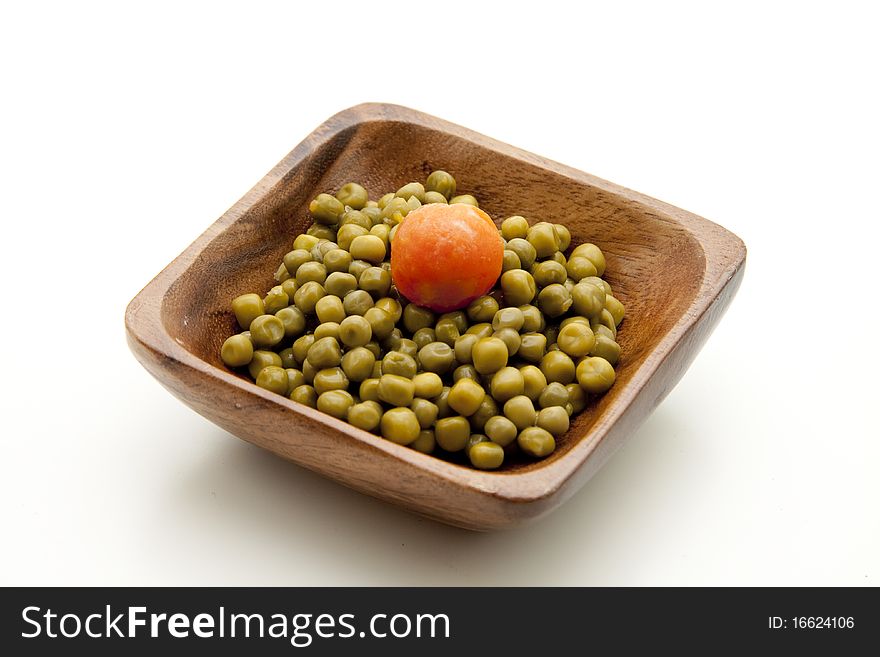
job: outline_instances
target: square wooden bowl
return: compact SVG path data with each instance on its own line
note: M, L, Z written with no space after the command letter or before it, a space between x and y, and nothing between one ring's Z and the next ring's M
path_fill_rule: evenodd
M728 306L742 279L746 252L741 240L720 226L659 201L424 114L394 105L366 104L343 111L322 124L140 292L126 309L127 340L138 361L168 390L200 414L239 437L355 489L441 521L476 530L504 528L543 516L570 497L592 476L676 384ZM495 221L514 214L568 225L573 243L596 242L607 256L607 279L628 311L619 333L622 355L613 389L576 418L548 459L515 464L498 472L479 471L405 448L260 388L227 369L219 359L220 345L236 329L229 302L239 294L271 288L274 270L298 234L309 225L307 206L312 197L352 180L362 183L374 195L423 178L434 168L449 170L458 180L460 193L473 193Z

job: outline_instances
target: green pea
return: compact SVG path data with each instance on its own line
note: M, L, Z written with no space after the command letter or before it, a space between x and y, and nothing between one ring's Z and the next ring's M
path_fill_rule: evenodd
M593 263L597 270L596 276L603 277L606 267L606 262L605 257L601 250L594 244L588 243L584 243L575 248L572 252L571 257L585 257Z
M569 404L571 405L573 414L580 413L586 408L587 402L586 393L579 383L571 383L566 386L569 398Z
M298 285L301 286L307 282L312 281L320 284L324 283L327 277L327 268L320 262L311 261L303 264L297 271L295 279Z
M368 321L361 316L355 315L343 318L339 326L339 340L347 347L351 348L358 347L362 347L368 343L372 336L372 330Z
M568 311L572 304L571 294L568 291L562 284L552 284L543 288L539 294L537 305L544 314L550 317L558 317Z
M481 380L481 376L471 364L462 364L453 370L453 383L463 378L469 378L479 383Z
M368 214L359 210L351 209L343 213L339 221L339 228L348 224L355 224L369 231L373 225L371 218Z
M407 338L402 338L399 343L396 350L404 354L413 358L417 356L419 349L418 345L414 341Z
M509 357L517 355L521 345L521 336L517 331L511 328L503 328L493 333L493 337L495 337L502 340L506 345Z
M467 452L470 461L473 466L478 469L488 470L500 468L504 460L504 451L503 447L493 442L485 442L481 441L471 447Z
M389 297L384 297L379 299L375 302L375 306L389 313L393 318L396 324L401 319L402 313L402 308L400 303L396 299Z
M283 259L283 264L291 276L295 276L298 269L304 263L313 261L309 250L303 249L295 249L286 254Z
M435 319L434 313L429 309L411 303L403 308L403 317L404 327L411 333L415 333L418 329L431 327L434 325Z
M505 249L503 253L502 268L502 273L512 270L522 268L522 265L517 254L512 251Z
M357 279L359 279L360 275L367 269L374 265L366 261L360 260L353 260L349 268L348 273L352 274Z
M493 337L479 339L473 346L472 351L472 357L474 366L480 374L492 374L507 365L508 353L507 346L500 338Z
M289 396L297 387L305 384L305 377L301 370L294 368L285 368L287 375L287 389L285 394Z
M539 395L538 403L541 408L546 408L554 406L562 407L569 402L569 396L566 386L558 382L550 382Z
M328 225L333 225L337 223L340 215L345 210L343 205L337 198L325 193L321 193L309 204L309 211L313 219L317 222Z
M454 346L455 342L460 335L459 328L453 320L448 318L440 318L435 327L435 334L437 341L444 343L451 347Z
M297 308L307 315L314 314L316 303L326 295L325 290L321 284L313 281L309 281L299 287L294 296L294 302Z
M559 250L560 244L559 237L551 224L544 222L540 222L530 227L526 239L534 248L538 258L545 258L549 257Z
M260 387L272 392L287 395L288 379L286 370L278 366L271 365L261 369L256 379L256 384Z
M381 401L378 394L379 378L368 378L361 382L358 393L361 400L364 401Z
M529 427L522 430L517 439L518 446L523 452L533 457L542 458L547 456L555 450L555 441L551 433L540 427Z
M351 207L358 211L363 208L369 200L367 190L362 186L353 182L349 182L341 187L336 197L342 205Z
M394 328L394 321L392 316L385 311L375 307L371 307L365 312L363 316L369 323L371 327L374 339L383 340L389 335Z
M513 307L507 307L497 311L492 318L492 324L493 330L497 331L503 328L511 328L518 331L522 328L524 320L523 312L519 308Z
M414 398L409 408L415 413L421 428L426 429L430 428L434 423L437 418L439 410L437 406L432 402L422 398Z
M519 305L519 309L523 314L523 324L520 330L525 333L530 332L537 332L542 331L545 327L546 323L542 313L536 306L529 304Z
M364 316L369 309L374 307L372 297L368 292L361 290L355 290L346 294L343 298L343 306L347 315L350 316L355 315L360 316Z
M338 343L340 337L339 332L340 326L338 323L329 321L319 324L314 330L314 334L317 341L323 338L328 337L335 339Z
M295 279L296 278L289 278L281 283L281 288L284 293L287 294L289 300L293 300L295 293L299 286Z
M297 236L294 241L293 246L294 250L304 250L308 252L318 243L319 239L304 233Z
M587 355L591 350L595 343L595 337L589 325L579 322L573 322L561 328L557 337L557 344L562 351L573 358L581 357Z
M558 382L565 385L572 382L575 378L575 366L573 361L568 355L561 351L549 351L542 359L539 366L542 371L549 382Z
M372 372L373 366L376 361L375 357L372 352L362 346L358 346L343 354L341 361L341 366L348 379L355 382L361 382L369 378Z
M514 397L524 393L524 380L520 371L514 367L508 366L501 369L492 376L490 387L490 393L496 401L503 403Z
M547 386L547 382L546 378L539 368L533 365L526 365L518 368L523 377L524 385L523 394L534 402L538 401L540 395Z
M379 380L378 395L380 400L392 405L402 407L410 406L414 397L414 384L411 379L394 374L386 374L384 372Z
M412 339L418 350L430 343L436 341L436 335L433 329L429 327L425 327L417 330L413 335Z
M612 288L605 280L598 276L593 276L582 280L581 282L588 283L595 285L604 291L608 295L613 294Z
M302 370L305 382L310 385L314 383L314 378L319 370L307 359L302 363Z
M568 228L562 224L552 224L559 240L559 251L562 252L566 251L569 247L571 242L571 234Z
M465 334L470 335L474 335L480 338L491 337L495 333L490 322L482 322L474 325L468 328Z
M424 370L442 375L449 371L454 362L454 353L452 349L448 344L441 342L433 342L419 349L418 355L418 359L421 365Z
M383 297L387 295L391 286L391 276L389 272L380 267L370 267L363 272L359 279L359 285L361 289L371 293L375 297Z
M331 275L334 273L343 273L347 274L352 261L352 256L349 252L342 249L332 249L325 254L323 260L323 264L327 272Z
M414 386L414 392L415 396L426 399L431 399L440 395L443 389L443 384L442 380L438 374L431 372L422 372L415 375L412 379Z
M418 437L421 430L418 420L414 412L408 408L394 408L385 412L382 417L380 424L382 436L387 439L398 444L407 445L415 441Z
M598 326L603 325L607 327L611 331L615 338L617 333L616 328L616 324L612 315L607 309L603 308L597 317L591 319L591 328L596 332Z
M350 408L352 407L354 402L352 396L345 390L334 389L318 394L317 403L317 409L322 412L332 416L338 419L346 419Z
M273 315L261 315L251 322L250 334L253 345L259 348L271 347L277 344L284 338L285 332L284 325L280 319Z
M346 316L341 298L331 295L327 295L318 300L315 307L315 312L319 321L323 323L328 322L340 323Z
M409 444L409 447L424 454L431 454L435 448L436 442L433 430L421 430L416 440Z
M396 196L405 200L409 200L413 195L420 201L424 200L425 186L418 182L411 182L401 187L396 193Z
M333 367L320 370L316 373L312 384L319 396L325 392L331 390L346 390L349 385L349 380L342 369L339 367Z
M373 353L374 357L378 359L382 357L382 350L380 346L376 340L372 340L367 343L364 347Z
M351 242L349 250L353 258L367 261L375 264L383 261L386 255L386 246L382 239L372 234L356 236Z
M604 334L596 334L594 343L589 353L590 356L595 356L603 358L613 365L617 363L619 359L621 350L618 343Z
M368 400L352 405L348 410L347 419L350 424L367 431L374 431L379 427L383 413L383 409L381 405L375 401Z
M352 275L345 272L334 272L329 274L324 284L324 289L327 294L332 295L343 300L347 294L357 289L357 279Z
M297 337L302 334L305 329L306 323L304 314L297 307L289 306L276 311L275 316L281 321L284 328L284 338L290 338Z
M536 264L533 268L532 273L537 285L543 287L554 283L561 284L565 282L568 276L566 269L564 266L552 260L548 260Z
M523 360L533 363L539 362L545 354L547 345L547 340L546 336L540 333L525 333L520 335L520 345L517 354Z
M450 199L455 195L456 187L456 181L450 174L442 170L435 170L429 175L426 181L426 189L431 192L436 192L444 196L445 199Z
M521 238L509 239L504 249L514 252L517 255L523 269L530 269L535 261L537 256L534 246L528 240Z
M240 335L234 335L226 339L221 349L221 359L228 367L238 367L246 365L251 362L254 354L253 344L248 337Z
M377 208L384 209L391 200L395 198L395 192L389 192L378 199L377 204Z
M521 431L526 428L534 425L537 416L531 399L523 395L519 395L510 399L504 403L503 410L505 416Z
M604 308L607 296L604 290L600 287L591 283L582 280L571 290L572 306L574 311L583 316L590 318L598 317Z
M448 398L449 406L455 411L463 416L469 416L476 412L485 395L484 389L476 382L468 378L464 378L456 382L451 388Z
M448 200L441 193L433 191L427 191L425 194L424 204L433 204L431 203L447 204Z
M486 394L477 409L469 418L472 430L478 432L483 431L486 422L492 417L499 414L499 408L497 403L490 395Z
M518 434L518 430L515 424L509 419L502 415L495 415L487 420L485 424L484 430L488 438L493 442L503 447L508 446L516 440Z
M588 357L580 362L577 367L577 379L582 388L587 392L595 394L602 394L612 387L615 380L615 374L614 369L611 363L602 357Z
M605 309L609 311L614 320L616 327L623 321L625 314L625 309L622 303L612 295L606 295L605 305Z
M535 282L531 274L521 269L515 269L504 272L500 278L500 285L503 292L505 301L508 305L517 306L529 303L535 297L536 291L536 287Z
M516 215L506 218L501 224L501 232L503 239L510 240L517 238L525 239L529 229L529 223L524 217Z
M383 223L374 225L370 229L369 234L377 237L381 239L387 251L390 244L390 239L391 227Z
M566 274L576 281L580 281L585 278L596 276L597 270L591 260L581 256L576 256L569 259L566 265Z
M454 355L457 362L464 364L472 363L472 351L473 347L480 338L477 335L471 334L460 335L455 341L454 346Z
M435 438L438 445L445 450L449 452L457 452L463 450L470 436L470 425L467 418L459 416L451 416L437 420L435 427Z
M232 310L240 327L245 330L248 330L252 321L258 317L265 314L265 310L263 300L258 294L250 293L235 298L232 302Z
M350 251L351 245L356 238L370 235L369 230L358 224L350 223L340 227L335 238L338 243L338 247L346 251Z
M451 388L447 386L444 386L440 394L431 400L438 406L438 418L443 418L451 416L454 412L448 405L448 394Z
M317 370L333 367L340 365L342 356L342 352L337 340L331 337L325 337L316 340L309 348L307 354L307 359Z
M465 204L470 205L475 207L479 207L479 204L477 200L473 195L468 194L464 194L455 196L449 199L449 204Z
M317 408L317 394L311 385L300 385L290 393L289 398L293 401L313 408Z
M273 314L289 305L289 296L284 292L282 287L279 284L278 286L274 286L264 298L263 302L266 314Z
M407 378L412 379L418 371L418 367L416 361L410 356L397 351L389 351L382 360L382 365L383 373L388 374L393 374Z
M295 359L301 365L306 359L309 350L316 340L315 335L306 334L295 340L291 348Z

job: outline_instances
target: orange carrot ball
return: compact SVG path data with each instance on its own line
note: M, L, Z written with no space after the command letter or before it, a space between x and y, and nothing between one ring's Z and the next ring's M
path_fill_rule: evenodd
M428 204L409 213L397 229L392 245L391 262L392 277L399 291L412 302L439 312L446 312L464 307L473 300L489 291L496 282L501 272L503 256L503 243L496 227L489 216L482 210L467 204Z

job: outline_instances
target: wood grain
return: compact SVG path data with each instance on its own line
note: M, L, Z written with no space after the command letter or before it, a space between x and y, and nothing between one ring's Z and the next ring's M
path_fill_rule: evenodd
M341 112L320 126L139 293L128 306L125 319L129 346L146 369L184 403L231 433L355 489L438 520L471 529L484 530L513 526L543 516L575 493L622 444L680 379L734 296L743 275L746 251L741 239L716 224L662 202L424 114L394 105L364 104ZM569 226L575 244L589 240L600 245L607 257L607 278L628 312L619 334L622 355L613 389L578 417L548 460L518 463L498 473L482 472L415 452L261 389L226 369L219 359L219 347L235 326L228 304L237 294L271 287L274 268L308 224L307 202L321 191L334 190L351 179L363 183L374 196L425 176L437 167L455 175L461 193L473 193L496 222L514 213Z

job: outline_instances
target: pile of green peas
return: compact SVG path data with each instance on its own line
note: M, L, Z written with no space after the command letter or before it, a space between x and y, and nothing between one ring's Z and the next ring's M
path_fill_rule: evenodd
M626 311L603 277L607 263L601 250L590 242L571 248L571 234L564 225L541 222L531 224L521 216L506 217L499 228L505 247L501 274L496 287L461 310L440 314L408 302L396 291L390 269L390 253L396 229L408 213L427 203L479 203L471 194L456 195L456 180L446 171L433 171L424 183L412 182L371 202L365 188L355 182L343 185L335 195L321 194L309 204L312 225L297 237L275 273L276 285L265 294L247 293L233 299L231 308L242 332L225 339L220 356L228 367L246 369L256 385L420 452L447 456L464 453L474 468L496 470L514 453L542 459L554 451L557 439L569 429L571 417L585 409L591 397L603 394L613 385L620 352L616 333Z

